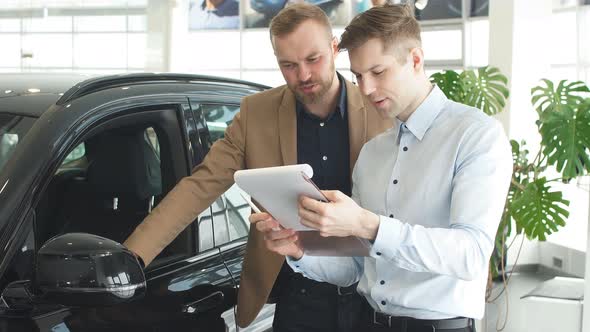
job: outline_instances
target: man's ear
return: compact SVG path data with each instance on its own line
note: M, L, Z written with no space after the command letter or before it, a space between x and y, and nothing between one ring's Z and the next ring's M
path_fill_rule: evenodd
M333 38L332 36L331 46L334 57L338 56L339 50L338 44L339 46L338 38L334 36Z
M424 54L422 48L418 47L415 47L410 50L410 60L413 64L414 70L419 71L423 70L424 68Z

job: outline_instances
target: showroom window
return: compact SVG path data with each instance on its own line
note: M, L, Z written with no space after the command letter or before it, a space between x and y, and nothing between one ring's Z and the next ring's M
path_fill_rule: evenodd
M144 70L147 34L146 11L147 0L132 0L86 1L62 0L34 1L25 2L7 1L0 6L0 43L4 46L0 56L0 72L37 71L98 73L114 73Z
M489 24L488 15L488 0L442 0L440 1L429 1L427 5L423 10L415 9L416 16L421 23L423 47L425 54L426 71L428 75L444 69L461 70L465 68L474 68L488 65Z
M571 0L567 1L561 0L554 3L554 7L551 25L552 26L550 39L553 45L547 50L551 52L551 71L552 79L561 79L590 81L590 44L586 41L590 40L590 6L586 5L578 4L576 0Z
M554 0L550 35L551 45L548 49L551 56L551 70L549 79L557 84L560 80L581 81L590 86L590 44L586 41L590 40L590 0ZM548 241L570 248L585 252L587 247L587 235L589 203L588 197L590 190L590 176L584 176L576 179L568 184L560 184L555 186L556 189L563 191L564 198L570 201L568 209L570 214L564 227L554 234L548 237Z

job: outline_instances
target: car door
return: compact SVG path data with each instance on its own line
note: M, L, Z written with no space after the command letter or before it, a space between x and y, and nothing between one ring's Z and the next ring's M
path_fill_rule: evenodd
M150 211L181 178L189 174L192 164L190 155L199 154L187 142L194 124L186 98L161 97L154 96L141 98L141 105L135 106L128 100L119 104L111 101L104 117L95 116L92 124L83 129L73 128L76 138L61 148L70 152L57 169L51 169L39 199L32 208L35 216L34 224L35 252L41 244L54 235L72 232L84 232L96 234L122 242ZM146 269L147 295L139 301L106 308L66 308L54 305L44 306L36 305L33 311L0 310L0 322L10 322L11 326L33 326L42 331L225 331L220 315L235 303L234 283L218 249L197 253L192 225L175 239ZM139 185L127 180L146 169L148 180ZM73 113L77 106L90 109L89 105L71 103ZM29 268L32 276L33 264L27 267L14 265L13 269ZM139 192L140 199L130 197ZM138 149L142 155L137 157Z
M242 265L250 224L248 219L251 213L251 209L245 199L249 199L249 195L234 184L213 203L209 212L211 219L204 223L200 224L199 241L199 247L202 249L210 246L218 249L235 282L239 286ZM201 142L207 149L218 140L223 138L226 129L240 109L238 99L221 101L191 101L191 107L195 114L195 118L200 124L201 136ZM274 311L274 305L266 305L253 323L250 328L239 330L244 331L265 331L271 328ZM230 331L238 330L235 320L234 310L227 310L223 316Z

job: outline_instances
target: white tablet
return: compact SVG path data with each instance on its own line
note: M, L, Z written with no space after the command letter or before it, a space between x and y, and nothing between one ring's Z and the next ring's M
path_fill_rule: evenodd
M313 170L308 164L262 168L237 171L234 175L234 179L237 185L251 196L257 203L277 220L283 227L301 231L299 237L307 255L332 256L368 256L370 245L368 241L354 237L321 237L317 231L300 223L298 213L298 198L302 195L319 200L328 201L311 179L313 175Z

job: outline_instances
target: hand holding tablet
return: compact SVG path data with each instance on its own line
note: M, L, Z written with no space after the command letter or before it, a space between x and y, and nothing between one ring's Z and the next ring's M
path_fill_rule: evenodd
M322 237L317 230L306 226L300 223L300 218L298 214L298 203L300 195L323 201L329 202L319 189L311 180L313 173L312 167L306 164L243 170L237 171L234 175L235 183L254 199L285 228L299 231L299 239L306 254L322 256L368 256L370 245L368 241L353 236L345 237Z

